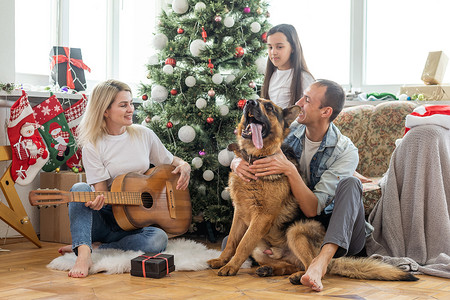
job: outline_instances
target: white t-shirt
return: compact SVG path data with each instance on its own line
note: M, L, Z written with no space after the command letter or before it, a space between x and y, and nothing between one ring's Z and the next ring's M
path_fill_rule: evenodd
M83 165L86 173L87 183L90 185L107 180L108 187L110 187L113 181L116 176L132 172L136 172L142 174L148 170L151 164L156 165L167 164L171 164L173 160L173 156L165 147L153 131L146 127L139 125L132 125L141 134L133 138L127 131L120 135L107 135L98 141L96 148L91 144L85 145L82 150Z
M314 142L308 139L305 134L304 148L300 159L300 170L302 178L307 185L310 183L310 165L312 157L314 156L318 149L322 141Z
M269 97L274 103L282 108L285 108L289 106L290 98L290 88L292 80L293 69L283 70L276 69L272 75L269 84L269 92L268 90ZM306 72L302 72L302 79L303 89L305 89L314 82L313 78L310 74Z

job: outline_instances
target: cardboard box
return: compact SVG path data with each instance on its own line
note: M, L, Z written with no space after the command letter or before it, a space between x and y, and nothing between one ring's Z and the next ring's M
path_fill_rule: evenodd
M432 85L441 84L443 80L448 62L448 57L441 51L434 52L429 52L429 53L423 72L421 79L428 85Z
M146 253L142 255L132 259L131 262L131 269L130 274L133 276L145 277L156 278L160 278L165 276L169 273L175 270L174 260L174 256L170 254Z
M421 85L419 86L404 86L400 88L400 94L405 94L411 97L415 94L421 94L424 96L424 100L439 101L441 100L448 101L450 100L450 85Z
M68 213L68 204L63 204L58 206L42 207L40 209L40 240L43 241L71 244L70 223ZM65 191L69 191L73 184L82 181L86 182L85 173L76 173L69 171L62 171L58 173L54 172L40 172L40 187L45 188L56 189Z

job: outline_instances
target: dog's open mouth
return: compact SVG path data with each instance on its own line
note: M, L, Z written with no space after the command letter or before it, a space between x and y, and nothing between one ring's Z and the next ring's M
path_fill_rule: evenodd
M265 123L259 122L250 112L247 116L246 121L246 125L245 129L242 130L241 135L243 138L248 139L252 139L252 141L254 145L257 149L262 149L263 147L263 140L266 127Z

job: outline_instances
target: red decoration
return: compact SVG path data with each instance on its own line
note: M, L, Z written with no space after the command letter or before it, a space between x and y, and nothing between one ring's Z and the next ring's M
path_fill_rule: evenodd
M267 32L265 32L261 35L261 39L263 43L267 43Z
M213 97L215 96L215 91L211 88L208 92L208 96Z
M256 87L256 83L254 81L250 81L248 84L249 87L251 88L255 88Z
M177 29L177 33L179 34L183 34L184 33L184 29L180 27L180 28Z
M148 123L152 120L151 119L148 115L145 119L145 122Z
M67 86L71 89L75 89L74 78L73 80L72 71L72 65L80 69L86 70L90 72L91 72L91 70L88 66L84 64L82 60L80 59L71 58L70 55L70 48L66 47L63 47L65 54L66 55L56 55L52 56L52 60L50 65L50 69L53 69L56 64L58 63L58 64L67 62L67 72L66 76L67 82Z
M170 91L171 95L177 95L178 91L174 88Z
M165 60L165 64L167 65L171 65L173 67L177 66L176 65L176 60L173 58L168 58Z
M211 62L211 59L209 59L208 68L210 68L211 75L212 73L213 75L213 70L214 66Z
M169 121L166 125L166 127L170 129L171 128L173 127L173 123Z
M246 104L247 99L246 101L246 99L242 99L240 100L239 100L237 104L238 108L242 110Z
M142 100L144 100L144 101L148 99L148 97L145 93L143 96L142 94Z
M216 22L221 22L222 18L220 15L216 15L214 19Z
M202 37L205 43L206 43L206 40L207 34L204 28L204 26L202 26Z
M237 48L236 46L236 51L234 56L238 58L242 57L244 54L244 48L239 46Z
M208 124L212 124L214 120L212 117L208 117L206 120Z

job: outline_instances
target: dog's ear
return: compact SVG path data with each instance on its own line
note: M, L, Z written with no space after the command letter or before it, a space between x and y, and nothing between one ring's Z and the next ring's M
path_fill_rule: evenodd
M283 110L283 117L285 121L285 126L288 127L289 127L292 122L296 119L299 114L301 109L299 106L295 105L293 106L288 107L284 109Z
M227 148L228 151L238 151L239 149L239 147L237 143L232 143L228 145Z

